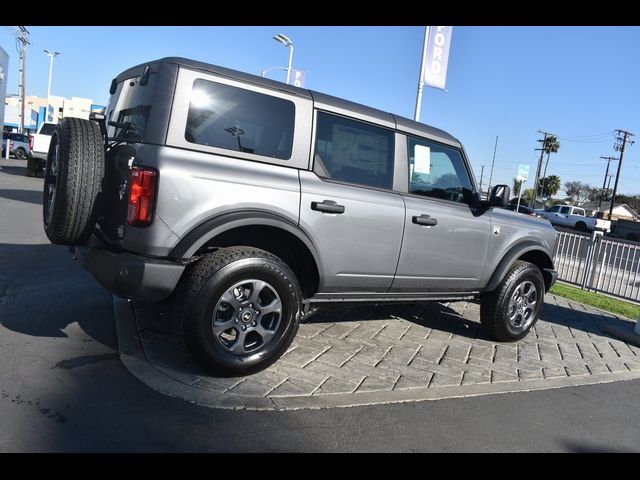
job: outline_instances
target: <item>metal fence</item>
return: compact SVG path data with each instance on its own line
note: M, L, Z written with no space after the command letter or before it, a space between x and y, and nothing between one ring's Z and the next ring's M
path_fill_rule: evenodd
M563 231L558 231L559 236L554 260L559 279L579 286L584 289L598 291L631 300L640 301L640 244L618 240L612 240L596 234L589 235Z

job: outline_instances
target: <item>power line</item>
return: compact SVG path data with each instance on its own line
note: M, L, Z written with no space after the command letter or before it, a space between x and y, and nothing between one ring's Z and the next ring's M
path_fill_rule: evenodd
M615 131L607 131L609 132L598 133L600 134L580 135L555 135L560 139L570 140L573 139L586 139L604 137L612 137L615 135Z

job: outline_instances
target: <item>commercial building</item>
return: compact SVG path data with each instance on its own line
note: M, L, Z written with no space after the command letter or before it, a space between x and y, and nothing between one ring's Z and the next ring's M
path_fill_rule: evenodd
M58 96L51 96L48 103L46 98L42 98L32 95L25 97L25 115L24 128L27 133L33 133L38 129L41 123L46 122L56 123L61 119L65 117L75 117L88 119L91 112L104 107L99 105L95 105L91 99L76 97L67 98ZM13 96L5 99L5 120L4 125L7 130L17 130L20 122L19 103L19 97Z

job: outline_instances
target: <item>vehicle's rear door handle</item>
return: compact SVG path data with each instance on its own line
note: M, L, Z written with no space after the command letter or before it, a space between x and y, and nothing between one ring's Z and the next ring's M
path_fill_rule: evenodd
M434 226L438 223L437 219L433 218L428 215L424 214L423 214L419 216L413 216L411 221L415 224L427 226Z
M334 201L329 200L325 200L322 202L311 202L311 209L314 210L327 213L340 214L344 213L345 209L344 205L339 205Z

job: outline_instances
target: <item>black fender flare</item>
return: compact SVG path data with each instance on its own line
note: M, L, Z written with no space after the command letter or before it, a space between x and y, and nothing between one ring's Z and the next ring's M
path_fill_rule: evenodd
M550 256L548 251L540 246L540 244L533 241L524 241L511 247L499 262L484 290L487 291L494 291L502 281L511 267L518 258L527 253L533 251L538 251L546 256L550 265L553 265L552 257ZM543 267L540 272L546 277L547 273ZM547 283L547 279L545 277L545 283Z
M231 229L244 226L261 225L279 228L297 237L310 251L316 264L321 279L322 277L322 265L318 251L311 239L297 224L286 218L270 212L255 210L245 210L241 211L228 212L204 221L187 233L170 252L169 256L178 259L187 259L192 257L196 252L200 248L213 238Z

